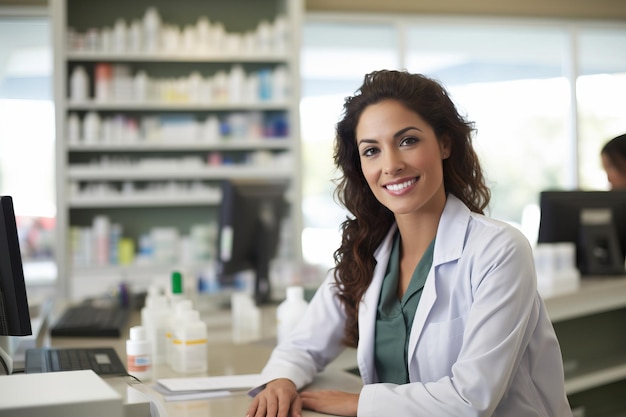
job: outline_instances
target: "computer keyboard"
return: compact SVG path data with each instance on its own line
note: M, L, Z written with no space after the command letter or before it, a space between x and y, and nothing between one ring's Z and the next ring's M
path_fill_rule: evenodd
M36 373L81 370L91 369L97 374L102 376L111 375L127 375L126 370L121 360L114 349L109 347L103 347L99 348L45 348L27 349L25 353L25 373Z
M68 307L50 329L50 333L52 337L107 337L118 338L122 336L125 331L130 315L129 309L116 306L98 306L90 304L79 305Z

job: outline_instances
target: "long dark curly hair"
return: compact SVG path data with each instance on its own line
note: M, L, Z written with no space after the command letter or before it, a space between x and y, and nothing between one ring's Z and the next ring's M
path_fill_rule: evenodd
M335 198L352 214L341 225L342 241L334 256L336 266L334 276L340 300L347 314L344 343L355 348L358 343L358 312L359 304L372 279L376 263L373 255L394 222L394 214L378 201L370 189L362 172L355 133L362 112L370 105L389 99L395 100L416 113L431 126L438 140L448 138L450 145L450 157L442 161L445 191L454 195L462 201L474 212L482 214L490 199L490 191L486 185L480 164L472 145L473 124L460 115L444 87L435 80L420 74L412 74L405 71L381 70L365 75L363 83L353 96L346 98L343 109L343 115L336 127L334 161L341 174L336 180Z

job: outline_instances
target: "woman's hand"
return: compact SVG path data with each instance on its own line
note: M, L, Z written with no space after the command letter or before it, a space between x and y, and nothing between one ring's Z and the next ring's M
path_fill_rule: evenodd
M302 402L296 388L295 384L289 379L276 379L266 384L266 387L256 395L248 409L246 416L249 417L301 417Z
M349 393L341 391L329 390L321 390L317 391L305 391L300 394L303 408L312 410L323 413L350 417L357 416L358 403L359 399L359 394Z

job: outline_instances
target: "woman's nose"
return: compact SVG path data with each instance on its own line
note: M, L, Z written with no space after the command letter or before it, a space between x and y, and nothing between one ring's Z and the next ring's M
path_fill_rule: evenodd
M404 164L400 156L397 152L387 152L384 158L383 172L388 175L395 175L399 172L401 172L404 167Z

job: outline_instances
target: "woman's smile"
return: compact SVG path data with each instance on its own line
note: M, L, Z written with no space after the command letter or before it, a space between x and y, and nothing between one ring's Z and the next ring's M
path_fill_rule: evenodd
M420 177L416 177L410 179L384 185L385 188L393 194L399 195L403 194L409 190L417 181Z

